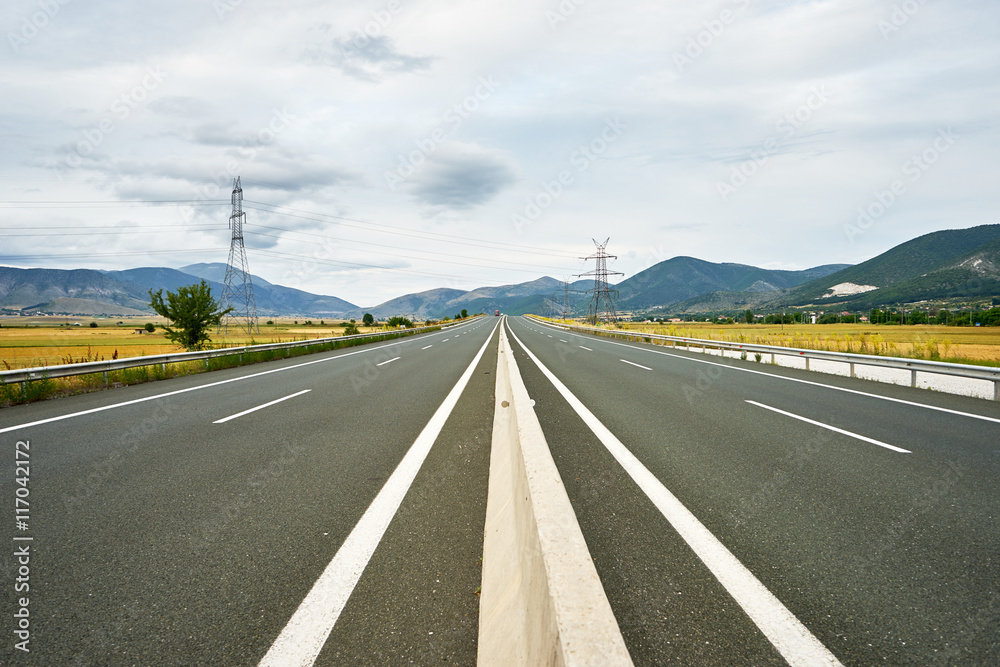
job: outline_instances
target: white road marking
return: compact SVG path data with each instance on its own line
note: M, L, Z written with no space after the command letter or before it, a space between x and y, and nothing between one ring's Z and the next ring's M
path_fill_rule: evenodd
M833 654L688 510L621 442L541 362L511 331L513 337L592 431L660 511L781 654L788 663L793 666L818 665L837 666L842 665Z
M577 346L587 351L594 351L590 348L587 348L587 347L580 345L582 346Z
M645 370L649 371L653 370L651 368L644 366L638 364L624 359L619 360L625 363Z
M563 339L560 339L560 342L567 343L569 342Z
M598 342L626 347L633 350L639 350L699 363L722 367L736 371L760 375L775 379L800 383L853 394L897 403L996 423L1000 423L1000 418L996 418L910 401L832 385L750 369L663 351L607 340L602 340ZM593 336L585 336L570 333L574 336L594 340Z
M291 618L260 663L259 667L307 667L313 665L355 587L448 417L451 413L495 333L498 322L490 336L420 434Z
M901 453L912 453L912 452L883 442L842 429L788 412L750 400L744 401L750 404L817 426L860 440Z
M393 342L386 344L345 353L334 356L292 365L219 381L131 400L40 420L16 425L0 429L0 434L95 413L168 397L259 377L270 374L282 372L316 364L339 360L346 357L373 351L401 343Z
M450 338L448 339L443 339L442 342L446 342L450 340Z
M376 364L377 367L380 366L388 364L392 362L401 358L402 357L395 357L395 358Z
M425 350L430 348L434 346L433 345L429 345L422 348L421 349L421 350Z
M271 401L261 405L221 419L214 421L213 424L221 424L276 404L295 397L302 395L311 391L310 389L306 389L285 397Z

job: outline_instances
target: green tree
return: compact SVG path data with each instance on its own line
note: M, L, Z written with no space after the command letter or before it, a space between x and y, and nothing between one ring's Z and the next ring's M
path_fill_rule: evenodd
M466 309L462 309L461 314L461 316L463 319L468 317L468 314Z
M412 328L414 325L412 321L407 318L399 316L395 316L387 319L386 325L391 328L402 326L405 328Z
M150 322L151 323L146 323L145 328L147 332L151 333L155 332L155 326L154 324Z
M344 323L344 336L350 336L359 334L360 332L353 320L352 321Z
M201 349L210 338L208 330L211 326L219 326L222 317L232 311L232 307L220 312L219 305L212 297L209 285L203 280L198 284L179 287L176 292L167 292L165 299L162 290L149 290L151 306L156 313L168 319L171 324L163 328L168 339L182 345L189 350Z
M745 320L747 324L752 324L754 321L754 316L751 310L747 309L744 314Z
M372 326L374 323L374 316L370 313L365 313L363 317L362 322L364 326Z

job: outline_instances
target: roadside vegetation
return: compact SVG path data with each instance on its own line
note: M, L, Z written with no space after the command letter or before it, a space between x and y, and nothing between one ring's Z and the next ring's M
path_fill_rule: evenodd
M1000 367L1000 330L987 327L957 327L941 325L874 325L870 323L844 323L821 325L795 323L777 324L749 324L743 322L727 324L702 322L660 323L644 323L625 322L603 327L645 333L738 343L745 343L806 349L910 358Z
M371 326L359 326L351 321L309 320L294 318L272 318L259 324L260 333L249 337L246 332L232 329L225 333L211 329L211 339L203 349L219 349L259 344L293 342L352 335L356 333L384 333L376 339L333 341L284 350L257 352L198 361L140 367L107 373L106 380L103 373L0 385L0 406L17 404L114 387L127 385L348 347L413 334L373 320ZM185 347L169 340L164 330L165 318L144 316L132 318L46 317L0 319L0 371L183 352Z

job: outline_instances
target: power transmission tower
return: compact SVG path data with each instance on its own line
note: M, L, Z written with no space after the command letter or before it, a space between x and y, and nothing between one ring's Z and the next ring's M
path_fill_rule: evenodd
M578 290L570 290L570 282L564 279L562 287L557 293L553 295L552 300L560 306L557 312L562 320L568 319L572 313L572 309L569 302L570 294L579 294Z
M229 225L232 231L232 238L225 279L225 286L221 302L222 311L232 307L233 311L223 317L220 328L227 333L230 323L236 323L237 327L246 329L248 336L259 332L251 275L249 270L243 235L243 225L246 219L246 214L242 209L243 193L239 176L233 182L232 202L233 210L229 220Z
M596 270L577 275L581 277L594 276L594 288L586 292L592 295L591 302L588 313L588 322L596 325L599 320L603 319L608 322L617 322L617 316L612 299L618 297L619 292L610 288L608 284L608 276L613 275L624 275L622 272L609 271L607 267L607 258L616 259L618 257L605 253L609 238L602 244L593 239L597 250L595 254L580 259L589 260L596 260Z

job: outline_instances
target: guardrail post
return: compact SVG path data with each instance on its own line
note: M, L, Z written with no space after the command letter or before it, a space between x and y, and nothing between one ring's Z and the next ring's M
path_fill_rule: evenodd
M856 377L855 369L855 365L854 361L849 363L850 371L850 375L851 379Z
M775 354L773 351L771 354L771 363L772 365L776 365L776 359Z
M1000 380L996 380L994 383L994 401L1000 401Z
M108 377L108 372L106 371L102 373L103 377L103 381L106 388L109 384Z
M911 387L916 388L917 384L917 372L915 369L911 370Z
M809 357L805 357L805 368L807 371L810 370L810 359Z

